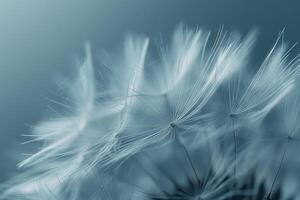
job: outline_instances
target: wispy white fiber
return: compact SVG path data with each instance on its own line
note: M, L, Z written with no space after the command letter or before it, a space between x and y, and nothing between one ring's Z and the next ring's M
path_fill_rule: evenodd
M273 191L281 191L282 198L299 197L300 182L295 180L299 173L300 161L297 157L299 153L300 105L298 76L300 68L299 56L291 57L291 49L283 41L282 32L261 65L254 65L251 59L257 34L252 32L245 36L221 29L216 36L207 31L199 29L189 29L181 24L175 31L169 45L161 44L157 54L151 40L145 36L128 35L120 52L114 55L104 53L98 57L93 54L90 46L86 45L85 58L64 94L62 102L50 101L68 108L68 112L58 111L59 116L41 122L34 127L25 144L36 142L39 148L18 164L21 173L0 187L0 199L63 200L101 199L106 200L178 199L213 200L255 197L262 185L266 188L264 196L270 198L276 196Z

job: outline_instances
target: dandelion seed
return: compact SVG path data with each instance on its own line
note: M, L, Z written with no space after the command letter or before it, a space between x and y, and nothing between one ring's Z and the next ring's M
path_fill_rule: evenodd
M51 100L51 102L67 108L69 113L58 112L59 117L42 122L33 129L33 134L28 134L32 139L24 143L38 142L42 144L39 150L28 157L18 165L23 172L1 187L0 199L16 199L47 200L68 199L72 200L89 199L121 200L162 199L215 200L254 197L260 193L265 193L261 186L263 183L267 190L266 198L276 197L275 193L281 192L282 198L300 197L298 178L299 164L297 157L299 140L298 136L300 107L296 81L300 67L300 56L290 59L289 51L286 44L279 44L283 36L280 36L262 64L253 76L245 72L256 35L252 33L244 37L221 29L214 41L210 33L202 30L191 30L181 25L175 31L170 46L161 48L159 59L151 57L150 39L142 36L127 36L122 54L113 59L100 57L102 65L96 74L93 64L97 61L92 57L90 46L86 46L86 57L76 77L67 88L68 97L62 97L63 101ZM274 130L270 130L270 123L275 121ZM253 183L249 185L248 177L254 177ZM232 132L233 139L226 137Z
M275 127L266 129L262 134L262 136L258 136L254 139L254 143L250 146L251 150L250 151L257 152L253 150L255 149L261 153L256 156L255 160L257 160L259 168L264 168L263 172L261 173L257 172L257 180L263 182L267 185L268 191L265 197L271 199L271 198L275 189L278 188L278 182L281 178L281 186L283 190L288 190L284 185L284 177L281 175L288 172L284 172L284 166L287 165L294 166L298 166L297 161L297 157L293 157L297 151L299 144L298 138L299 124L298 120L299 118L299 110L300 106L299 95L298 91L294 91L293 93L289 94L285 100L277 107L276 111L279 114L273 113L277 119L271 118ZM274 124L279 123L273 120L280 120L281 124L277 126ZM294 191L294 195L298 195ZM269 159L273 157L276 159ZM289 192L289 196L292 194ZM270 172L264 171L266 170ZM262 173L266 172L265 174Z
M176 123L176 129L182 129L178 132L188 132L192 128L198 129L197 122L205 117L199 114L222 82L226 78L241 66L243 61L247 58L249 47L252 42L252 36L250 36L243 41L237 36L221 34L210 52L207 47L209 35L198 31L184 30L181 26L175 33L172 46L183 46L179 48L180 54L176 51L170 54L171 58L164 58L165 62L162 68L164 77L155 74L160 73L160 69L153 71L154 75L151 74L147 77L161 77L165 84L160 86L155 94L155 88L151 88L151 84L145 88L148 88L142 93L137 93L135 97L136 99L134 106L130 111L129 115L132 121L127 126L119 136L118 153L111 155L107 159L107 163L112 163L124 158L127 158L144 148L165 141L171 136ZM154 83L155 86L155 79L152 81L146 78L146 83ZM173 54L178 56L173 58ZM182 48L186 50L181 52Z

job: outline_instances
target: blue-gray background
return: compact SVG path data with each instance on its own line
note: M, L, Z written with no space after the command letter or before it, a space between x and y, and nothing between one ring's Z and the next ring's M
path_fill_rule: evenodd
M6 180L16 172L16 160L21 159L20 151L22 147L20 143L26 140L20 134L29 134L30 126L42 119L49 103L46 97L51 97L51 90L54 89L53 78L59 74L68 75L75 66L73 60L77 57L83 57L83 42L90 41L94 50L105 49L117 49L122 42L126 33L130 32L141 33L152 38L157 38L161 35L166 38L170 35L176 26L181 22L191 26L196 26L217 31L220 25L224 25L226 29L239 31L245 33L254 28L260 29L260 35L254 56L262 58L275 40L278 32L285 28L285 39L293 43L300 41L300 2L289 0L201 0L196 1L186 0L42 0L0 0L0 7L0 153L0 183Z

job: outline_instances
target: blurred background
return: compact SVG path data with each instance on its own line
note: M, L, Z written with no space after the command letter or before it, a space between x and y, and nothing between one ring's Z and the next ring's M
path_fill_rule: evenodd
M275 41L278 33L285 28L285 40L292 44L300 41L300 2L295 0L188 0L65 0L0 0L0 7L0 184L12 176L18 171L16 163L25 157L21 155L31 144L26 145L20 144L28 139L20 135L30 133L30 127L43 119L50 104L49 100L55 87L54 80L58 75L69 76L77 66L74 61L84 55L83 48L86 41L91 43L94 55L102 49L111 50L120 49L125 35L129 33L138 33L150 37L152 42L161 37L169 38L176 26L181 22L189 26L209 29L215 32L219 30L220 25L224 25L225 29L238 31L242 33L246 33L253 29L259 29L259 36L252 59L259 61L264 57ZM299 47L295 47L296 52L299 52Z

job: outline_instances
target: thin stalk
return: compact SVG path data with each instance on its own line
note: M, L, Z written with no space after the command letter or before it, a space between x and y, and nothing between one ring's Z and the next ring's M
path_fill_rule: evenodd
M233 132L232 132L234 143L234 179L236 179L236 172L237 170L236 171L237 166L236 168L237 162L237 148L238 144L237 137L237 131L235 127L235 120L236 119L232 118L232 126Z
M183 143L184 142L181 142L176 133L175 128L174 129L174 136L175 142L177 142L183 150L184 154L192 169L197 180L195 181L198 183L195 183L199 186L201 185L200 180L200 178L197 172L197 170L194 164L193 163L189 153L187 149Z
M234 145L234 179L236 179L236 171L237 165L236 167L237 163L237 144L238 146L237 141L237 134L236 130L233 131Z
M211 154L212 155L210 146L209 137L207 133L207 131L205 128L204 134L206 138L207 142L206 143L208 152L209 160L208 158L209 161L210 166L212 162Z
M271 199L272 193L276 182L278 178L279 174L281 171L282 167L284 163L285 157L286 159L287 148L289 141L290 140L288 140L285 147L283 154L281 158L279 166L276 173L270 189L270 191L267 196L266 199L269 200Z

